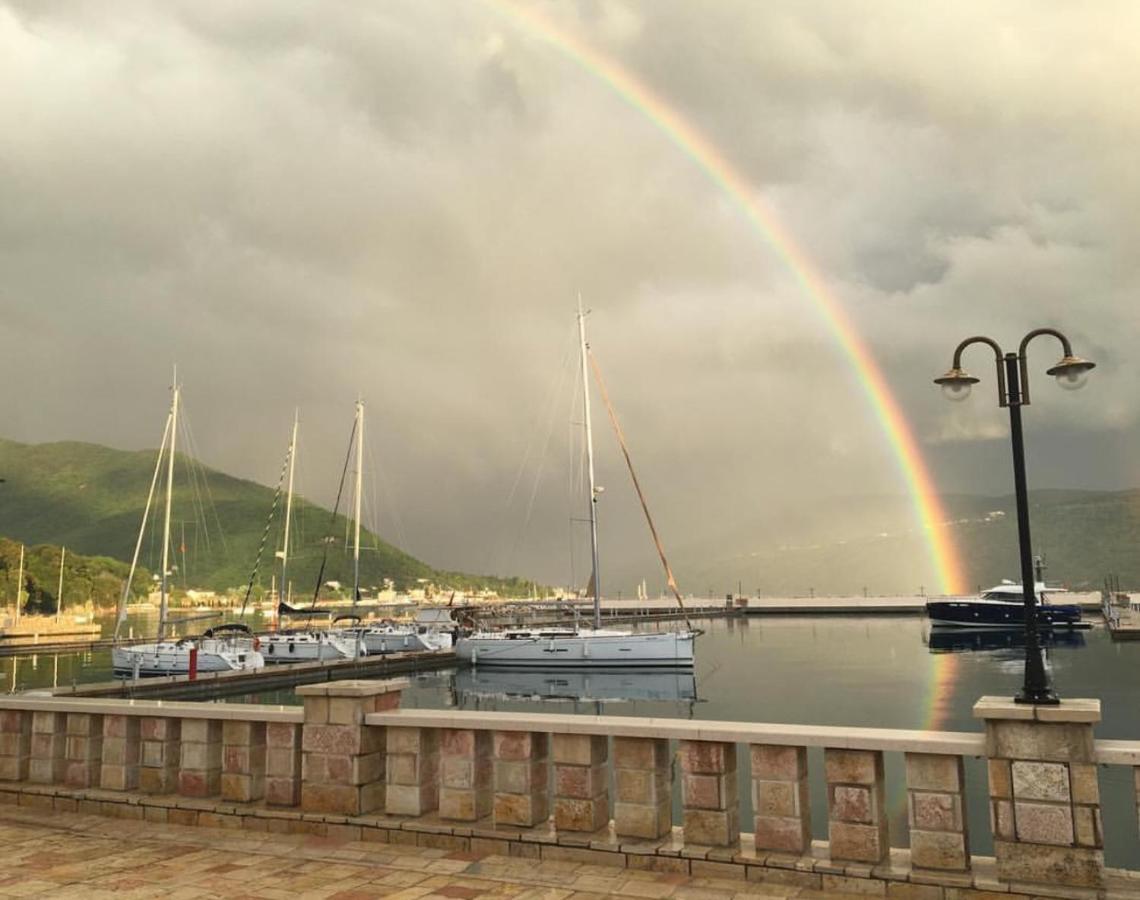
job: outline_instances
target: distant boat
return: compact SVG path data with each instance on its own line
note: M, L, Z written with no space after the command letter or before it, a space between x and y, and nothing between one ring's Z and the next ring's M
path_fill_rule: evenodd
M459 638L456 647L458 657L474 665L483 666L558 669L579 667L642 668L693 666L696 631L689 628L666 632L601 629L598 539L596 505L600 490L595 483L590 406L588 346L585 331L585 316L579 300L578 323L582 375L584 427L589 485L589 504L593 569L589 589L593 597L593 627L551 628L509 628L501 630L481 630ZM666 572L672 585L672 576L666 562ZM634 475L634 483L640 497L641 491ZM665 561L658 541L658 550ZM643 508L648 511L642 496Z
M958 627L1006 629L1023 626L1025 610L1022 585L1007 582L984 591L976 598L963 597L928 600L925 605L931 624ZM1074 604L1057 604L1046 601L1048 596L1068 593L1062 588L1050 588L1042 581L1036 581L1035 590L1038 599L1037 618L1039 626L1047 628L1071 628L1081 625L1081 608Z
M217 627L199 638L166 639L168 604L168 590L171 508L180 389L175 372L171 407L151 484L133 557L120 605L114 645L112 649L112 665L115 673L148 676L188 674L193 664L197 671L206 672L258 669L264 665L264 660L249 629L242 625ZM167 455L159 620L156 643L118 644L118 633L126 617L126 607L152 502L162 466L164 451Z

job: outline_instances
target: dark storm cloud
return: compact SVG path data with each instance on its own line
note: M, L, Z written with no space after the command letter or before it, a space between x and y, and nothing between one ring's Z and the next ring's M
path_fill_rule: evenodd
M245 476L274 480L294 406L301 406L303 488L316 499L331 500L356 393L368 399L370 444L389 489L374 489L373 513L384 532L438 565L516 571L556 582L567 578L567 450L575 294L586 296L594 343L666 538L695 554L742 528L768 542L785 521L810 532L808 511L838 495L901 492L904 482L857 379L783 261L696 165L600 81L481 3L48 3L0 2L0 303L2 307L0 433L26 441L79 438L132 447L156 444L171 362L178 361L196 435L207 462ZM725 152L805 250L872 346L947 491L1005 491L1003 420L982 385L976 401L950 409L930 386L959 337L982 330L1011 342L1035 324L1062 325L1101 367L1085 395L1035 388L1032 464L1050 485L1118 486L1140 479L1118 452L1140 435L1135 401L1140 188L1133 159L1140 117L1129 99L1139 69L1129 40L1140 25L1134 5L961 4L937 9L908 4L597 2L540 7L640 76ZM654 562L600 410L596 415L608 560L622 578L651 573ZM1051 365L1057 348L1034 347L1034 367ZM990 362L972 355L970 365L988 377Z

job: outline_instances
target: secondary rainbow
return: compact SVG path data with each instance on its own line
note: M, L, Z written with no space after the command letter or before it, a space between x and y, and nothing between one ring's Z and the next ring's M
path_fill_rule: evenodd
M825 322L855 370L896 457L926 541L941 590L945 593L961 593L966 580L958 549L950 533L945 512L915 438L879 367L839 301L817 272L804 251L762 202L734 166L701 132L624 67L529 7L507 0L488 0L489 4L530 35L541 40L593 75L646 117L724 192L785 262L806 295L814 302Z

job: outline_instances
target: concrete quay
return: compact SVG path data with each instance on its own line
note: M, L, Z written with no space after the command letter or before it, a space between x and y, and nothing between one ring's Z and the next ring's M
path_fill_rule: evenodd
M406 847L442 851L468 863L492 857L521 861L536 869L553 863L604 868L628 890L638 871L684 879L727 879L745 893L755 884L779 896L870 895L938 900L1013 898L1140 898L1140 875L1104 867L1099 767L1125 765L1140 783L1140 741L1095 741L1099 701L1069 700L1056 707L1022 707L1005 698L982 697L974 708L983 732L944 732L643 718L400 708L402 680L329 682L298 687L304 708L217 703L21 696L0 697L0 805L53 810L61 823L94 814L142 823L230 829L235 841L271 841L282 835L367 844L377 857ZM967 824L966 756L986 759L988 808L995 858L973 854ZM885 803L885 755L902 756L909 824L906 846L893 846ZM814 840L808 772L808 747L823 748L827 841ZM740 801L742 778L751 786L751 803ZM419 895L467 896L432 887ZM674 788L680 795L680 815L673 813Z

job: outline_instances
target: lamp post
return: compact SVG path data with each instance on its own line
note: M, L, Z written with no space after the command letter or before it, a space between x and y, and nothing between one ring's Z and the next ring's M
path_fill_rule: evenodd
M1024 681L1021 692L1014 698L1015 702L1026 704L1055 705L1061 702L1051 686L1045 669L1039 641L1035 576L1032 556L1021 408L1030 402L1026 351L1029 343L1038 336L1050 335L1061 341L1063 356L1059 363L1047 370L1047 374L1055 376L1060 387L1071 390L1081 389L1095 364L1074 355L1068 339L1059 331L1049 328L1040 328L1029 332L1022 340L1016 353L1005 353L994 340L983 336L975 336L962 341L955 350L951 369L944 375L935 379L948 399L958 401L965 399L979 379L969 375L961 368L961 355L968 346L977 343L987 344L995 353L999 406L1009 409L1017 514L1026 642Z

